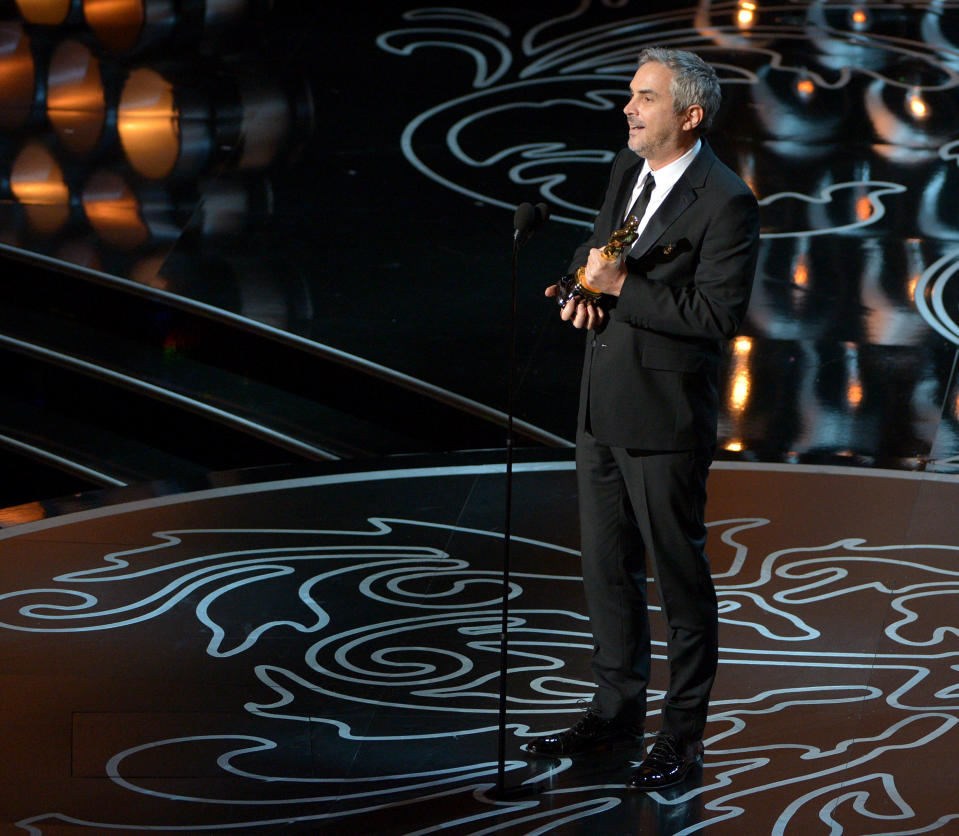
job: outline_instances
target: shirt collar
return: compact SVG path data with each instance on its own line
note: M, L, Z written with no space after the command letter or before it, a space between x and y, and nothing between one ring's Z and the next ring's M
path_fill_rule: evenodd
M689 166L702 147L702 140L697 138L696 142L686 153L676 160L656 170L654 174L657 192L668 192L683 174ZM642 182L651 170L648 161L644 161L642 170L639 177L639 182Z

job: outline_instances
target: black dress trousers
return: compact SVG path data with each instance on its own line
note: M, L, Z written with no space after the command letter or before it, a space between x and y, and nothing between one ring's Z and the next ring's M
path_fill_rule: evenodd
M651 664L650 624L647 606L647 564L653 573L667 626L669 687L663 701L662 730L687 738L700 739L705 727L709 695L716 673L718 658L718 606L705 551L706 482L713 450L695 450L663 452L636 451L600 444L584 429L577 438L577 467L585 593L594 641L592 668L597 687L592 706L603 717L645 716Z

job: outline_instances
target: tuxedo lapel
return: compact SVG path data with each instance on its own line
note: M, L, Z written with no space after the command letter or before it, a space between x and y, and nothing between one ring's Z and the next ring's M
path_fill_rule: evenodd
M671 190L664 201L650 219L642 233L629 252L631 258L642 258L674 222L697 198L696 190L703 186L708 171L716 158L704 139L702 147L693 161Z
M650 219L642 233L633 246L629 254L633 258L642 258L669 227L696 198L694 191L690 188L683 176L674 186L667 197Z

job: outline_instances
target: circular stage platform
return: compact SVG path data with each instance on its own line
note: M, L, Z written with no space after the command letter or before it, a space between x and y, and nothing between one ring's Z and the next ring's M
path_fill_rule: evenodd
M959 735L959 629L954 625L959 566L954 517L959 487L954 475L717 461L710 477L708 550L721 604L721 661L707 729L705 766L677 789L645 796L623 788L635 752L593 762L532 759L522 749L527 738L574 722L590 692L590 638L579 573L574 473L567 454L540 458L526 453L512 465L511 547L504 544L506 470L499 453L427 461L395 459L372 470L255 471L212 477L204 488L166 492L162 486L80 497L69 507L8 509L0 536L0 704L6 774L0 785L3 832L451 833L801 833L946 833L959 825L951 768ZM507 785L530 790L511 801L496 800L502 574L508 558L510 573L505 774ZM648 734L657 731L661 690L651 693ZM665 685L665 661L655 656L652 688ZM654 637L661 652L665 626L653 615Z

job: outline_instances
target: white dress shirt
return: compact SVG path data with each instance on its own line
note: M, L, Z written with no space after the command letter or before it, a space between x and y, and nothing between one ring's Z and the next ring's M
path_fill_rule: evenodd
M697 138L696 143L682 156L676 160L652 172L655 182L646 210L641 220L637 231L641 234L649 220L665 199L673 187L691 163L702 146L702 141ZM648 161L644 161L643 166L626 207L632 207L641 192L643 183L647 175L651 170Z

